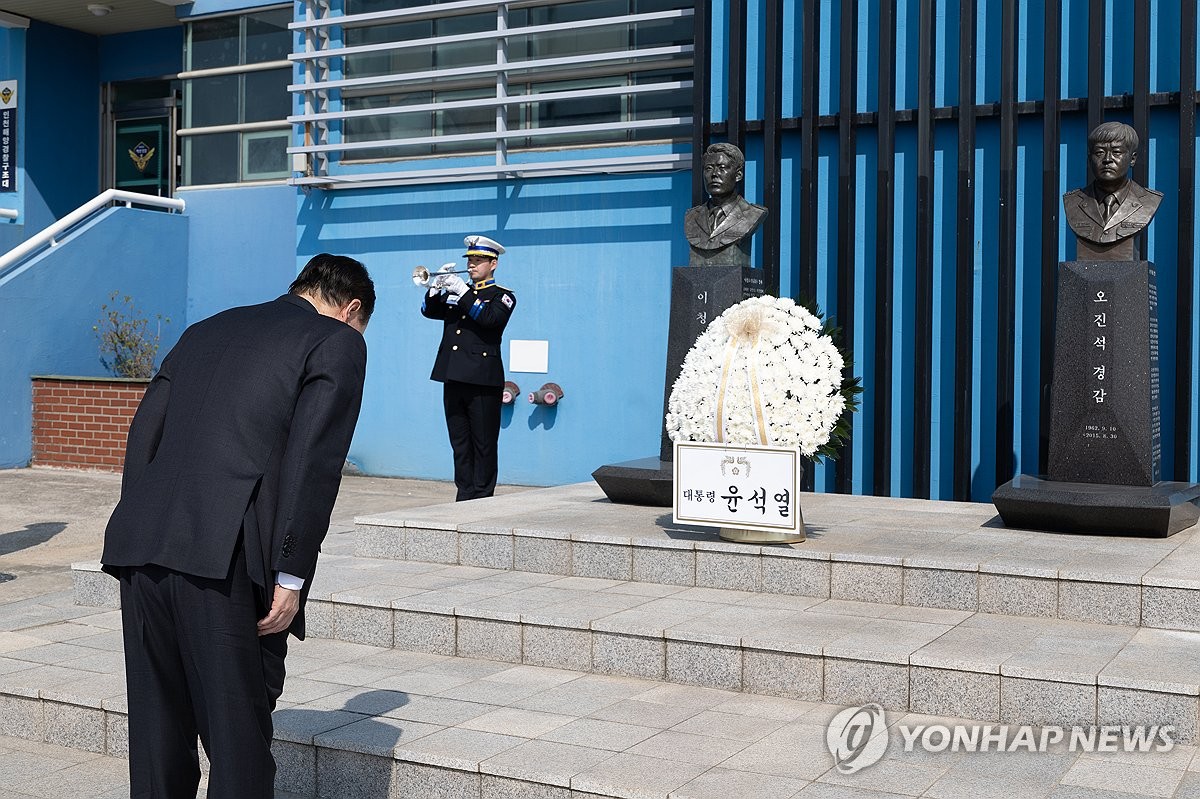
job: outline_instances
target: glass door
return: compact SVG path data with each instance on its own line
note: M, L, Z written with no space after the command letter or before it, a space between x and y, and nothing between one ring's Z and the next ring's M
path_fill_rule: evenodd
M113 188L161 196L170 196L172 189L169 167L172 155L170 145L171 121L168 116L115 121Z
M179 80L158 79L112 83L105 85L104 164L104 187L160 196L172 196L177 185L178 165L176 136L179 102Z

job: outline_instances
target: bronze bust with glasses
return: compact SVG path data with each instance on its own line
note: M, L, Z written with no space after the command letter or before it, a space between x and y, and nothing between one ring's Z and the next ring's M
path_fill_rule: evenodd
M1137 160L1139 141L1136 131L1129 125L1119 122L1107 122L1096 127L1088 136L1088 159L1093 181L1086 187L1068 192L1062 197L1067 221L1077 238L1077 260L1139 261L1134 246L1135 236L1149 224L1162 199L1162 193L1141 186L1130 178L1128 173Z

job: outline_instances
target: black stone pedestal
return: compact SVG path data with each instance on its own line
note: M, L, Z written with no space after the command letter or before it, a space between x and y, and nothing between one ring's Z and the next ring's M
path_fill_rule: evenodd
M1155 271L1152 263L1141 261L1075 262L1060 263L1059 273L1047 476L1049 480L1151 487L1160 478L1160 441L1158 350Z
M1154 264L1143 261L1077 261L1060 263L1049 439L1048 474L1044 476L1021 475L996 490L991 499L1008 527L1047 531L1165 538L1196 523L1200 515L1200 485L1160 481L1160 443L1158 341Z
M615 503L645 505L659 507L671 507L673 503L672 489L673 483L673 462L664 462L654 456L600 467L592 473L592 477L601 488L609 500Z
M663 414L665 418L672 389L681 372L684 359L708 324L727 309L747 298L763 295L763 270L746 267L722 266L704 267L673 267L672 274L671 302L663 401ZM670 463L673 459L673 443L667 436L664 425L660 446L659 460Z
M710 322L730 307L747 298L763 294L763 270L736 266L711 266L707 267L673 267L667 357L664 385L663 414L664 418L672 387L680 374L684 357ZM672 505L672 478L673 445L663 427L659 455L601 467L591 474L612 502L668 507Z
M1006 526L1039 531L1148 537L1166 537L1194 525L1200 517L1200 508L1195 504L1200 497L1200 485L1178 482L1159 482L1153 486L1125 486L1057 481L1026 475L1021 474L995 491L991 498Z

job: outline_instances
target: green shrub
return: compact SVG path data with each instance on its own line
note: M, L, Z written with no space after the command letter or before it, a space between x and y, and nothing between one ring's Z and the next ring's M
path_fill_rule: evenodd
M171 320L157 313L153 318L155 324L154 331L150 330L151 318L139 312L135 307L131 296L122 296L114 290L109 297L109 302L100 306L102 314L93 330L100 344L100 361L113 376L128 378L148 378L153 377L162 324Z

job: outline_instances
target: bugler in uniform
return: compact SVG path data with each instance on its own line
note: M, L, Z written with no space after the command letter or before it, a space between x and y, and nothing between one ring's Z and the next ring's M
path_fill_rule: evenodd
M469 236L464 240L471 282L464 281L457 274L444 274L456 265L447 263L433 282L422 304L421 312L425 317L444 321L443 333L430 379L442 382L447 428L454 455L454 470L458 501L492 496L497 478L497 448L500 425L501 394L505 378L501 353L502 335L517 302L513 292L495 282L493 275L504 249L498 242L483 236Z

